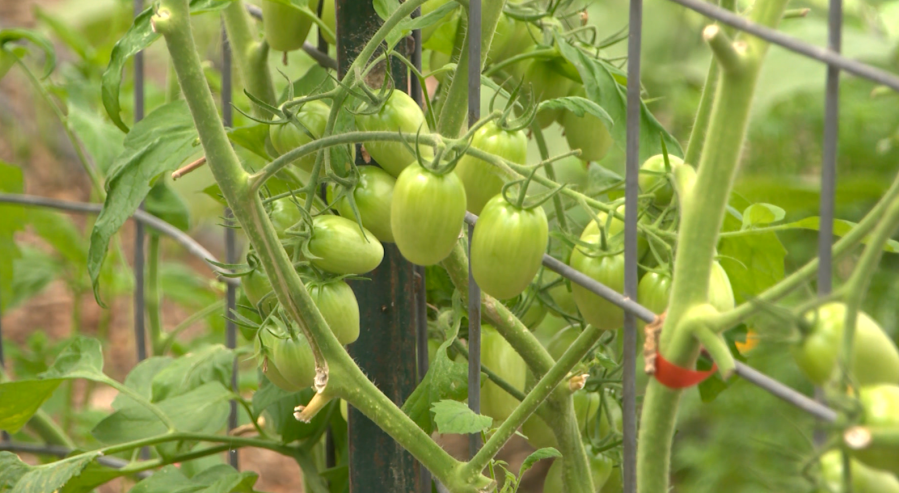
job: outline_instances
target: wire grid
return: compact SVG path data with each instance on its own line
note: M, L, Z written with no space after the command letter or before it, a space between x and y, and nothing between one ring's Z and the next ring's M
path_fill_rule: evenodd
M840 55L842 15L842 0L829 0L828 29L828 48L823 49L801 41L769 28L757 25L731 12L699 0L670 0L690 9L785 48L828 65L825 93L825 123L820 206L819 255L818 287L820 297L830 292L835 179L838 132L839 71L845 71L899 91L899 77ZM642 0L630 0L630 37L628 45L628 82L625 241L625 296L595 281L547 255L542 261L545 266L622 308L626 312L625 333L625 358L636 358L634 317L650 323L656 315L639 304L635 297L636 259L636 173L638 169L639 107L640 42L642 35ZM825 421L834 422L838 414L829 408L737 361L736 373L749 382ZM624 492L631 493L636 490L635 463L636 432L634 406L634 369L632 364L625 366L624 381L625 439ZM476 68L469 73L470 95L470 122L476 121L479 104L480 39L470 45L470 63ZM141 283L137 281L135 297L135 335L139 359L146 356L143 320L145 309ZM230 124L230 54L226 42L223 47L223 92L223 119ZM142 52L135 55L135 121L143 116L143 67ZM142 229L143 221L136 221L135 281L143 278ZM471 0L470 26L480 26L480 0ZM226 234L226 255L230 262L235 254L234 235L230 228ZM229 347L233 347L237 335L231 323L227 335ZM331 67L335 63L318 51L316 59L323 65ZM470 366L480 368L479 354L471 351ZM233 306L234 283L229 283L229 306ZM135 15L143 10L142 0L134 0ZM46 446L33 453L59 453ZM470 226L476 222L477 217L467 213L466 220ZM420 64L420 34L416 34L416 48ZM469 290L479 295L479 291L472 278ZM480 38L480 29L471 28L472 38ZM3 363L3 342L0 336L0 367ZM3 443L0 448L14 448L17 444ZM418 365L423 375L427 363ZM479 326L479 318L474 318L474 324ZM234 414L228 424L233 426ZM308 52L315 47L303 47Z

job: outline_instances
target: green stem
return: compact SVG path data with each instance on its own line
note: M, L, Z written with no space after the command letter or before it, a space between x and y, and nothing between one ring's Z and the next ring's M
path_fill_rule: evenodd
M253 21L246 9L243 0L234 0L224 9L222 14L229 41L232 51L232 55L244 86L249 93L261 100L273 106L277 106L277 100L268 65L268 45L260 39ZM270 112L254 104L252 113L259 118L268 118L272 116Z
M150 335L153 356L162 355L162 346L163 338L162 334L161 317L160 288L159 284L160 236L159 234L151 232L149 236L147 267L147 284L145 301L148 315Z
M531 130L540 153L541 159L545 161L549 159L549 150L542 129L536 119L531 123ZM561 231L568 233L569 230L560 194L556 193L552 198L557 220ZM547 178L555 183L556 177L553 163L547 163L544 167Z
M723 66L712 110L708 132L701 155L694 193L682 197L682 217L677 243L691 247L679 251L674 264L674 282L665 324L661 334L659 350L672 363L686 368L695 363L699 346L692 332L679 326L683 316L693 307L707 302L711 266L722 222L743 146L755 86L768 43L757 38L744 36L740 40L746 47L740 54L739 71L732 66ZM637 470L639 493L656 493L668 490L671 448L679 399L682 391L667 389L653 379L649 385L645 396L639 435ZM758 0L753 7L752 22L775 28L782 16L787 0Z
M490 66L483 74L485 77L489 77L495 74L505 68L521 61L533 58L541 58L546 59L551 58L556 55L557 50L553 48L547 48L545 49L539 49L532 51L519 54L508 58Z
M166 75L166 79L165 102L172 102L180 99L181 95L180 86L173 65L169 62Z
M158 406L151 402L142 395L132 389L108 377L103 380L103 382L129 397L148 409L163 422L170 432L175 430L176 426L162 410Z
M29 430L37 435L48 444L64 446L69 449L76 449L75 443L67 434L47 413L39 408L29 421L26 426Z
M449 137L456 137L462 133L462 129L467 116L469 66L468 35L467 30L462 43L462 48L455 72L441 110L437 128L439 134ZM482 3L481 20L481 48L480 53L487 55L506 0L494 0ZM480 67L483 68L486 62L486 56L482 55ZM470 126L475 122L469 122Z
M214 313L219 313L225 303L223 300L219 300L196 312L188 317L167 333L161 334L160 350L158 355L163 355L167 353L175 342L178 334L185 330L198 321Z

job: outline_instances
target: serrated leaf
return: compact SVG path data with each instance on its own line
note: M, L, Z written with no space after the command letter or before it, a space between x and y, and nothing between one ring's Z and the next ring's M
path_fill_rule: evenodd
M29 471L29 466L21 461L16 454L5 451L0 451L0 491L5 492L12 491L17 482Z
M434 420L437 426L437 431L442 434L466 434L477 433L485 431L491 427L493 422L492 418L478 414L473 411L465 404L461 402L450 400L443 400L433 404L431 410L434 415Z
M574 96L569 96L543 101L539 104L539 111L557 109L562 109L570 111L579 117L584 117L588 113L604 122L610 129L613 125L613 121L609 114L601 107L592 101L582 97Z
M16 433L28 422L46 400L50 398L61 382L58 378L50 380L28 380L5 382L0 385L0 430L4 430L10 433ZM0 491L8 491L1 488ZM4 484L0 480L0 485Z
M194 145L197 140L197 133L186 102L179 100L159 107L138 123L125 139L125 150L117 159L106 182L107 196L102 210L95 223L92 231L88 259L88 269L97 301L102 304L99 294L99 273L106 255L110 238L134 212L150 191L152 182L163 173L175 170L198 150Z
M230 129L227 132L230 141L235 144L240 146L258 156L266 160L271 158L266 150L265 142L269 132L269 125L260 123L258 124Z
M129 373L125 378L124 385L150 401L152 396L151 385L153 380L159 373L173 362L173 358L165 356L154 356L139 362ZM132 398L120 392L113 401L111 406L115 411L123 408L137 404Z
M65 379L82 378L101 382L108 381L108 377L102 373L103 363L103 358L101 344L97 339L80 336L76 336L69 345L64 348L50 368L38 377L45 380L56 379Z
M784 227L790 228L805 229L819 231L820 227L820 217L814 216L784 225ZM840 219L835 219L833 223L833 232L835 236L842 237L849 233L858 223ZM890 238L884 246L884 251L890 253L899 253L899 242ZM863 238L863 244L868 244L870 240L870 235Z
M223 386L229 386L231 381L232 365L235 353L221 345L212 345L177 359L156 374L152 379L151 388L152 402L159 402L183 394L208 383L215 382Z
M528 471L536 462L545 459L561 457L562 455L558 450L552 447L545 447L537 450L528 456L522 463L518 477L522 478L527 470Z
M785 211L781 208L770 204L758 203L751 205L744 210L742 228L744 230L754 226L761 226L781 221L785 216Z
M616 143L626 143L626 114L627 106L626 87L620 84L613 73L615 68L603 61L592 58L559 36L556 40L563 57L575 67L583 81L588 98L606 111L612 121L609 129ZM640 122L640 162L662 151L659 135L665 140L669 154L683 156L683 150L678 142L658 121L652 114L645 103L641 101Z
M14 240L14 234L24 227L25 213L21 206L0 204L0 292L7 293L11 292L12 284L14 277L14 261L20 257L20 252ZM0 192L9 193L22 193L24 189L22 169L0 160ZM10 300L10 296L0 296L0 310L5 310Z
M64 485L73 477L78 475L95 458L101 454L96 451L91 453L85 454L38 466L26 466L27 472L19 478L10 493L44 493L56 491ZM20 472L22 468L16 467L16 473ZM4 481L0 479L0 485Z

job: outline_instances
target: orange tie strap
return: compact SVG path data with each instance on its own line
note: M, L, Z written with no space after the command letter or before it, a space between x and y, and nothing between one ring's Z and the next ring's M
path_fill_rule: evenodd
M713 363L711 370L702 371L685 368L675 365L664 358L660 353L656 353L655 370L654 377L663 385L672 389L682 389L691 387L699 384L708 378L717 371L717 365Z

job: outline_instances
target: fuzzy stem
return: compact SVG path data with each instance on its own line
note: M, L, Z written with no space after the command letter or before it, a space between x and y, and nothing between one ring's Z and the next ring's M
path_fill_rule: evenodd
M162 345L163 341L161 316L160 287L159 283L160 237L158 233L152 232L149 236L147 272L147 285L145 302L149 321L150 337L153 355L158 356L162 354Z
M541 159L545 161L549 159L549 154L548 147L542 129L536 119L531 123L531 129L538 147L541 157ZM557 192L552 198L557 220L561 231L566 233L570 232L568 226L561 197ZM549 180L556 181L556 177L553 163L547 163L544 167L546 176Z
M224 10L222 14L232 51L232 55L244 86L249 93L274 107L277 101L268 65L268 46L259 37L252 19L248 13L242 0L234 0ZM253 115L262 118L267 118L272 115L266 110L253 104Z
M42 439L49 444L63 446L70 449L75 449L76 445L73 441L66 433L47 413L40 409L38 410L27 423L26 427Z

